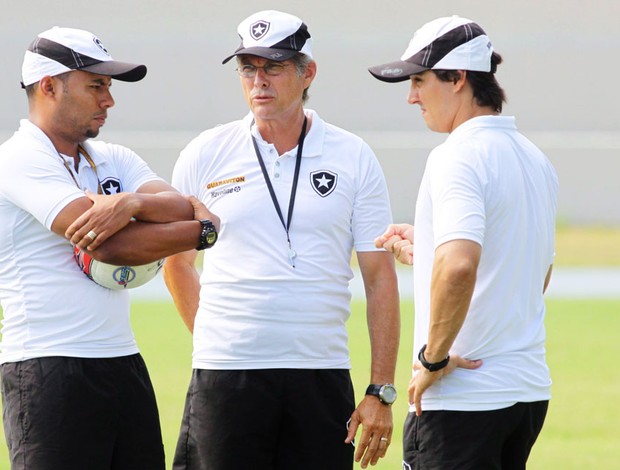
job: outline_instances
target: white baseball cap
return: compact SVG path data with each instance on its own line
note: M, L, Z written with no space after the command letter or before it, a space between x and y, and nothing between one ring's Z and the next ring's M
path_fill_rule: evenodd
M463 70L487 72L491 72L491 59L493 48L490 40L482 28L471 20L464 18L456 16L438 18L425 24L416 31L407 48L399 60L368 68L369 72L378 79L387 82L398 82L407 80L410 76L430 69L445 70Z
M81 70L108 76L122 81L133 82L141 80L146 75L147 69L145 65L140 65L114 61L111 56L98 38L90 32L78 29L59 27L54 27L39 34L26 50L22 67L22 86L24 87L37 82L45 76L54 76L74 70Z
M298 53L302 53L312 58L312 39L305 23L294 15L273 10L266 10L251 15L239 24L237 31L241 39L241 44L234 53L223 60L223 64L238 55L244 54L253 55L275 61L283 61L289 59Z

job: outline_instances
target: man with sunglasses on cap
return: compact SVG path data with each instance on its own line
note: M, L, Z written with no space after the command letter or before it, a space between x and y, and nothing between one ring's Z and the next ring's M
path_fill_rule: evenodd
M114 103L110 90L112 79L130 82L140 81L146 74L146 66L114 61L99 39L85 30L55 27L38 35L25 53L22 69L22 84L28 97L29 113L17 132L0 147L0 281L0 297L3 311L2 350L0 354L4 426L12 469L63 470L145 470L164 469L165 460L155 396L144 361L139 353L129 320L129 295L127 291L106 289L87 278L73 258L75 245L97 260L113 264L132 265L145 264L193 247L206 248L201 241L205 224L195 218L219 220L196 200L185 198L152 172L141 158L125 147L87 139L96 137Z
M376 242L404 262L414 265L415 301L414 374L409 386L410 412L406 420L404 435L404 469L524 469L531 449L543 425L550 397L551 380L545 358L544 293L550 279L553 258L558 182L554 168L542 152L517 131L514 117L500 117L505 96L494 75L501 58L480 26L470 20L454 16L432 20L417 31L400 60L370 68L371 75L390 83L410 80L409 104L419 104L426 124L432 131L449 133L448 139L429 154L415 209L415 244L413 226L405 224L392 225Z
M352 469L354 456L364 468L385 456L392 434L391 404L397 398L393 383L399 336L399 303L393 256L374 247L374 241L391 218L388 194L382 171L371 149L361 139L323 121L316 112L303 107L316 72L308 29L298 17L277 11L261 11L246 18L237 29L243 43L224 63L235 57L242 89L251 112L245 118L205 131L184 149L173 171L173 184L184 193L194 195L222 217L222 235L218 245L205 254L205 268L199 280L194 266L195 252L170 257L163 273L179 311L194 336L193 372L173 468L180 469ZM371 385L356 409L349 369L346 322L350 314L351 249L356 250L367 293L367 315L372 346ZM361 424L362 432L352 443Z

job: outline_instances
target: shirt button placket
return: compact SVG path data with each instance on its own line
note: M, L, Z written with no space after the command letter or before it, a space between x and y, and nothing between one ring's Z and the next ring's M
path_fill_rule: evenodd
M274 165L274 179L279 180L281 176L281 164L279 160L277 160Z

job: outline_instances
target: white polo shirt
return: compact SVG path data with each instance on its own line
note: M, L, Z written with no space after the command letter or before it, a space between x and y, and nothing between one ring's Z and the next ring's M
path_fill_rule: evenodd
M352 251L375 251L374 239L384 231L391 218L388 194L382 171L373 151L359 137L322 121L314 111L305 110L312 123L304 143L301 167L290 231L291 244L297 255L294 268L290 263L286 233L278 216L259 165L250 134L252 116L203 132L184 149L174 169L173 183L181 192L195 195L220 217L222 223L218 244L205 252L200 303L194 329L193 368L213 369L312 368L350 368L345 324L350 314L350 294L348 283L352 277L350 261ZM264 141L254 127L252 132L256 138L285 220L287 216L297 148L279 157L274 146Z
M10 139L0 146L0 269L0 299L3 310L2 335L0 362L13 362L42 356L113 357L135 354L138 350L129 321L129 297L127 292L113 291L99 286L85 276L74 261L72 244L49 229L60 211L72 201L84 196L83 188L97 193L97 177L84 158L80 158L79 171L73 173L80 185L79 189L60 159L66 158L72 168L73 158L60 156L47 136L29 120L22 120L20 128ZM124 147L100 142L87 142L83 145L94 161L103 190L108 194L123 191L133 192L146 182L159 179L135 153Z
M514 117L484 116L468 120L452 132L444 143L433 150L429 157L418 195L415 219L414 265L415 287L415 355L428 338L431 280L435 249L443 243L458 239L471 240L483 246L470 310L450 352L471 359L483 359L483 365L477 370L458 369L429 388L423 396L422 407L426 410L484 410L505 408L515 403L550 399L551 380L545 359L545 342L543 285L548 270L553 261L558 182L555 170L541 151L516 130Z

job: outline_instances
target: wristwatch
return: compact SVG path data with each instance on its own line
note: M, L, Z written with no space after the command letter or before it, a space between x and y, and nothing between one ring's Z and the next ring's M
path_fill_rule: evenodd
M199 221L202 228L199 238L199 243L195 250L202 250L210 248L215 244L218 238L217 230L214 225L209 219L203 219Z
M442 369L448 365L450 358L449 354L445 359L438 362L432 363L425 360L424 353L426 349L427 345L425 344L420 350L418 355L418 359L421 363L423 367L424 367L431 372L434 372Z
M381 402L387 405L390 405L394 403L397 397L397 392L394 384L370 384L366 390L365 395L372 395L378 397Z

